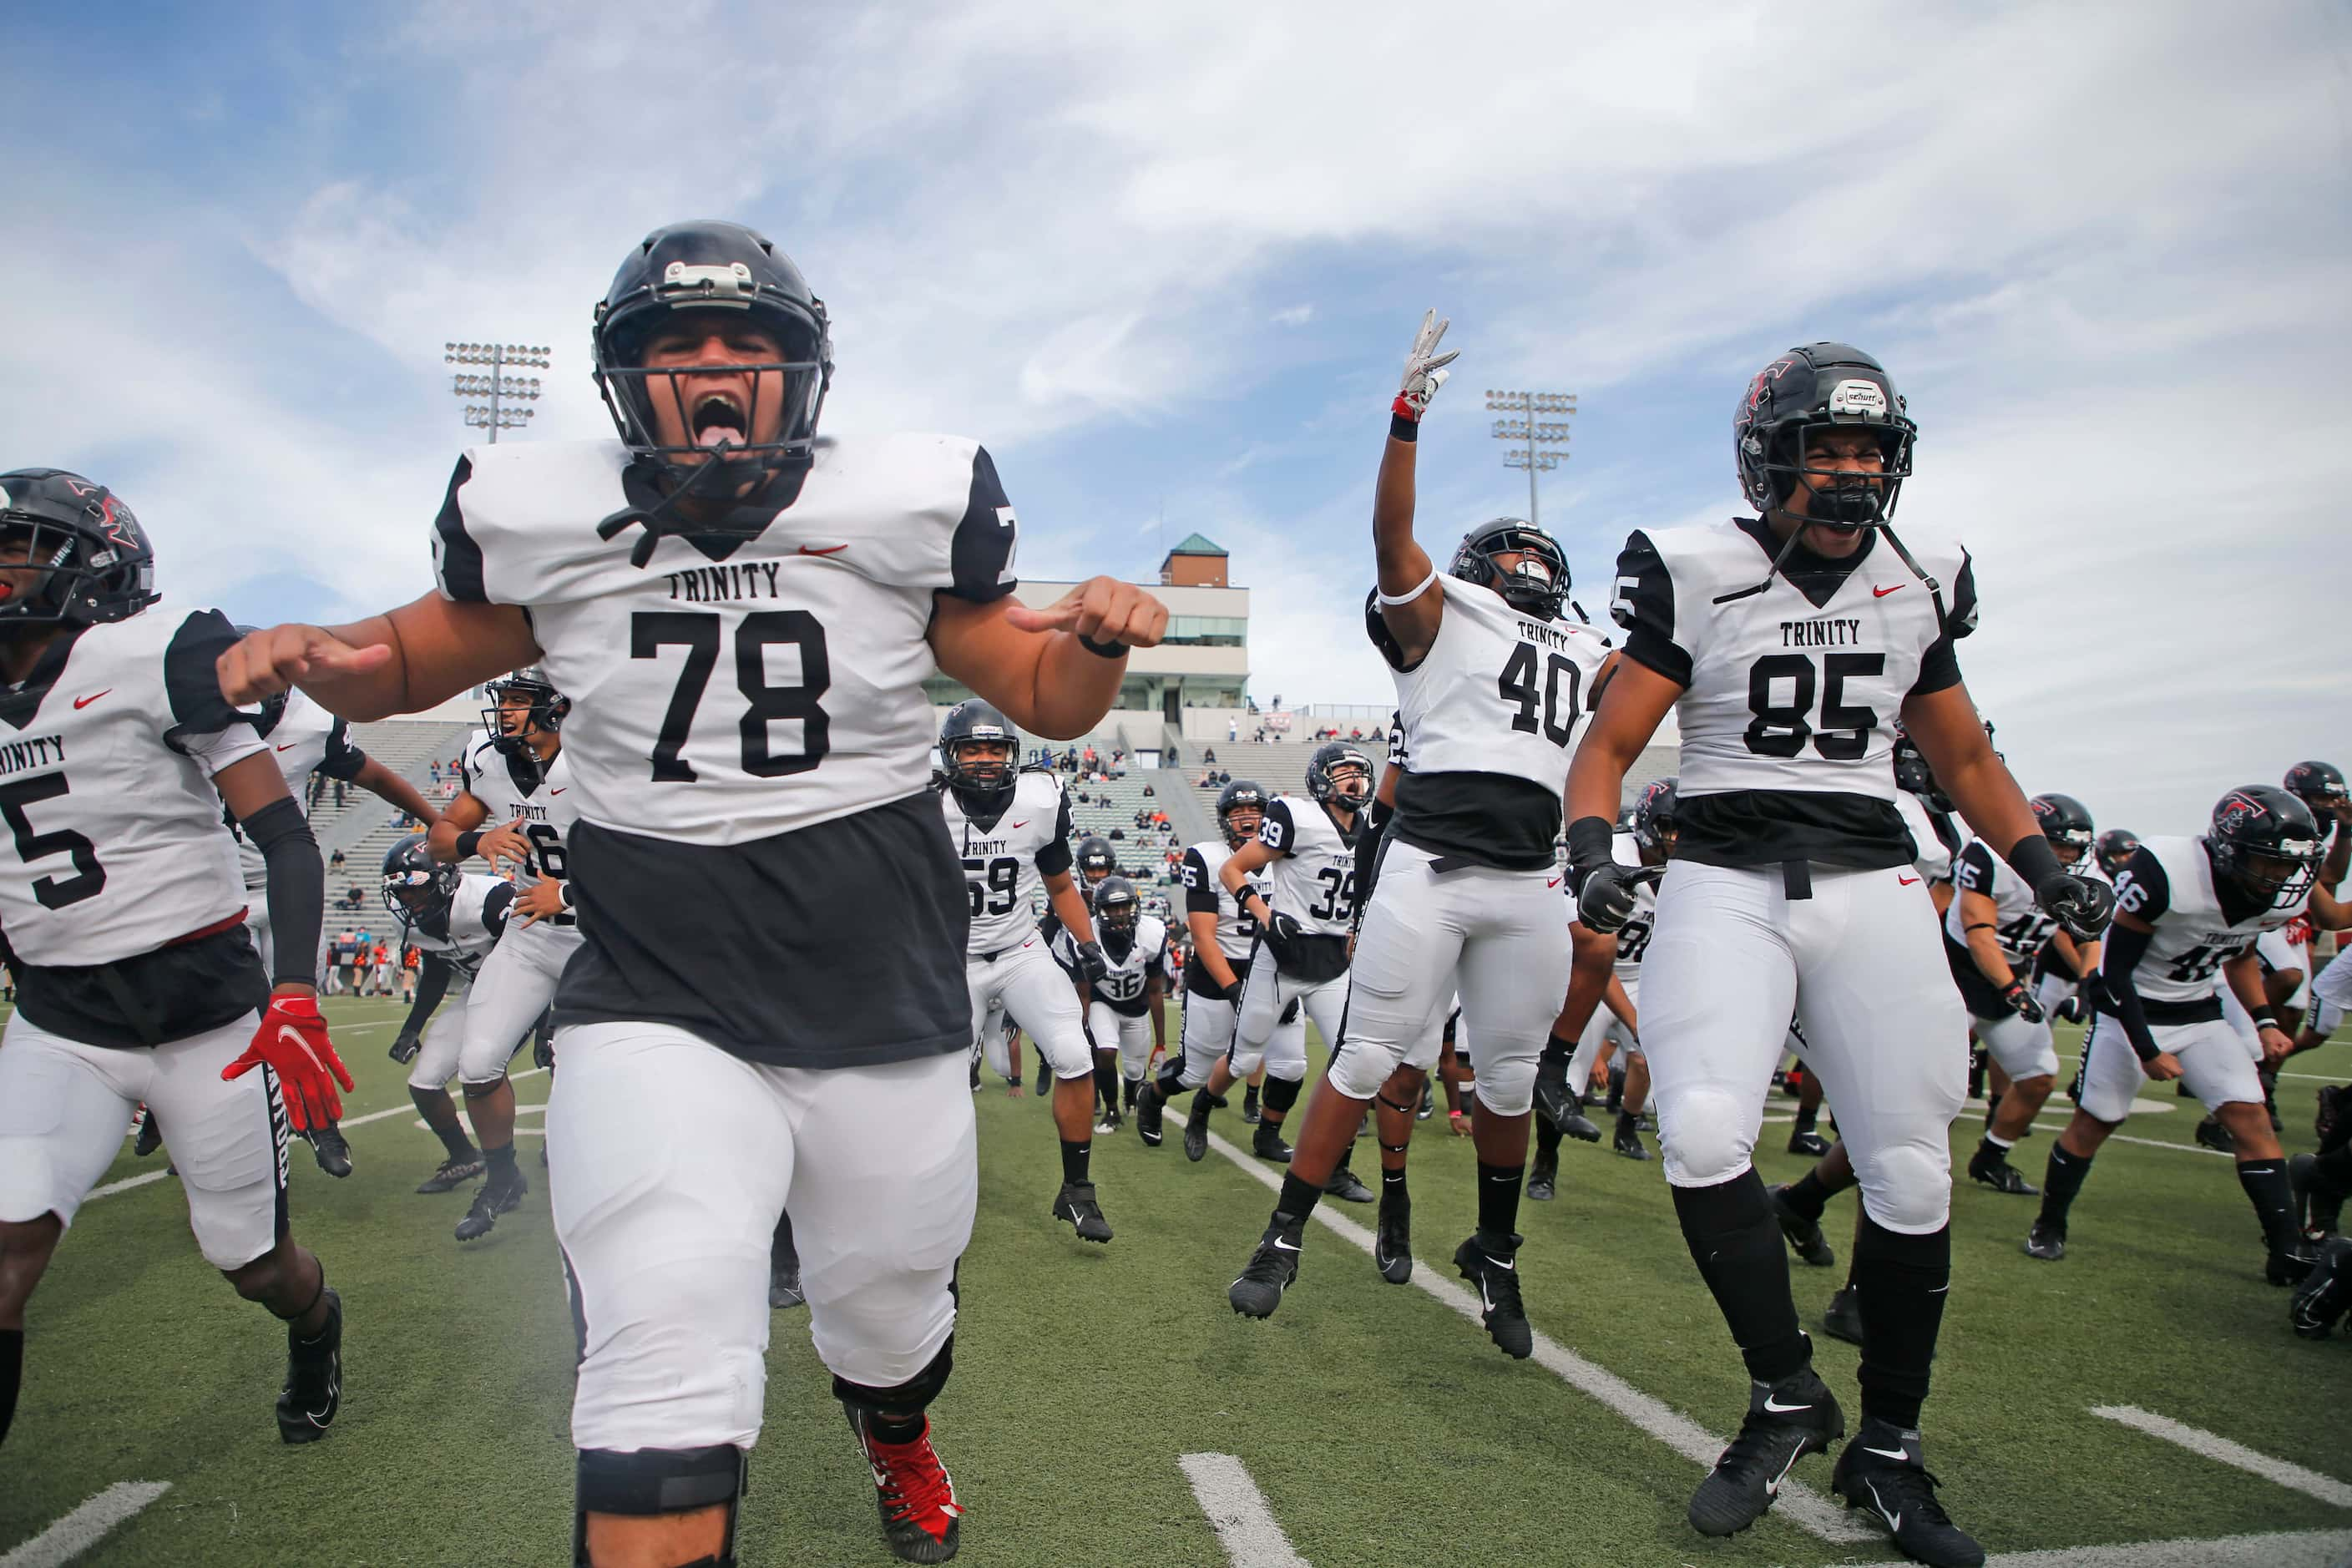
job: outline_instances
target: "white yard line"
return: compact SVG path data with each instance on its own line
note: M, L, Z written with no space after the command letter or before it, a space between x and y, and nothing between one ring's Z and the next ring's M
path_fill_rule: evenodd
M2092 1406L2091 1414L2133 1427L2218 1463L2243 1470L2337 1508L2352 1509L2352 1485L2290 1462L2274 1458L2217 1435L2133 1406Z
M2122 1142L2145 1146L2230 1158L2234 1156L2197 1144L2151 1139L2114 1132L2108 1139L2112 1142Z
M2088 1546L1996 1554L1989 1557L1987 1568L2341 1568L2352 1548L2352 1531L2318 1531L2244 1535L2207 1540L2185 1539L2108 1546Z
M0 1568L59 1568L94 1545L111 1530L141 1511L170 1489L170 1483L121 1481L89 1499L39 1534L0 1557Z
M1200 1453L1181 1455L1179 1462L1234 1568L1309 1568L1307 1561L1297 1554L1271 1511L1265 1497L1242 1462L1230 1455Z
M1685 1415L1538 1331L1533 1334L1535 1362L1698 1466L1710 1468L1727 1443ZM1842 1544L1883 1539L1883 1532L1849 1523L1843 1510L1805 1484L1791 1480L1783 1483L1777 1511L1823 1541ZM1479 1298L1459 1284L1436 1277L1426 1261L1416 1256L1416 1267L1410 1282L1463 1315L1484 1331ZM1276 1172L1213 1131L1210 1146L1267 1188L1279 1193L1282 1179ZM1332 1203L1318 1204L1313 1217L1368 1255L1375 1245L1373 1232L1334 1212Z

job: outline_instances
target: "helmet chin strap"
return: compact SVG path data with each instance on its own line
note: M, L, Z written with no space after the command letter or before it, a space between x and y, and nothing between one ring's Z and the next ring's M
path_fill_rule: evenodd
M1848 531L1874 529L1883 535L1904 565L1927 587L1936 608L1938 627L1949 618L1938 580L1919 564L1886 519L1876 489L1861 487L1837 487L1831 491L1813 491L1815 502L1828 496L1844 497L1858 492L1867 498L1870 509L1868 517L1851 521L1843 516L1819 517L1791 513L1783 507L1772 510L1796 524L1773 557L1763 578L1751 586L1714 597L1713 604L1722 605L1762 594L1781 573L1786 563L1796 551L1809 526L1820 525ZM1842 500L1838 511L1847 510Z
M642 526L645 531L631 550L630 565L644 569L662 536L695 532L676 515L678 508L688 500L705 500L738 505L755 504L791 460L782 457L749 456L730 461L721 448L710 458L690 468L687 479L652 508L625 507L605 517L596 527L599 540L609 541L630 526ZM740 498L732 494L723 477L712 484L712 476L727 476L740 467L751 468L758 477L752 493Z

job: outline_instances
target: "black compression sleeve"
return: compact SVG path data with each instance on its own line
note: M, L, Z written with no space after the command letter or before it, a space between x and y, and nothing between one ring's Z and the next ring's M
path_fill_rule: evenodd
M2106 931L2102 951L2100 978L2136 1054L2144 1062L2160 1054L2147 1021L2141 998L2137 994L2132 975L2149 947L2153 933L2116 923Z
M421 1031L445 995L454 967L439 953L428 952L422 955L421 970L412 1008L403 1023L401 1033L407 1034Z
M2063 872L2065 868L2046 837L2037 832L2023 837L2011 846L2005 857L2011 866L2029 886L2039 891L2042 882L2050 876Z
M317 953L324 910L324 863L310 827L296 802L288 796L271 802L239 826L262 856L266 866L266 896L274 948L273 983L315 985Z

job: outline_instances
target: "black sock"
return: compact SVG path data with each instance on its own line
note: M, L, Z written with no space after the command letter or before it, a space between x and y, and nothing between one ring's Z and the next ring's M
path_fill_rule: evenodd
M0 1443L4 1443L12 1422L20 1387L25 1340L25 1331L18 1330L0 1330Z
M514 1144L509 1143L496 1147L484 1146L482 1152L487 1163L491 1179L510 1179L516 1174Z
M1131 1108L1137 1103L1137 1100L1143 1079L1123 1079L1122 1100L1122 1108Z
M1792 1135L1814 1131L1817 1126L1818 1108L1808 1110L1801 1107L1795 1111Z
M868 1411L866 1428L877 1440L895 1445L911 1442L921 1436L926 1426L926 1417L919 1412L908 1416L892 1418L876 1411Z
M1539 1056L1539 1065L1555 1065L1564 1068L1571 1061L1577 1047L1577 1040L1556 1034L1550 1035Z
M1810 1363L1810 1345L1799 1324L1790 1292L1787 1250L1760 1176L1752 1168L1727 1182L1702 1187L1672 1186L1671 1190L1679 1223L1688 1248L1720 1310L1753 1379L1767 1384L1779 1383Z
M1618 1116L1616 1127L1616 1136L1621 1140L1638 1132L1638 1113L1621 1110Z
M2238 1163L2237 1175L2255 1210L2268 1247L2273 1252L2294 1251L2301 1242L2301 1233L2295 1218L2291 1190L2282 1159L2275 1158Z
M1383 1169L1381 1175L1381 1200L1384 1205L1408 1201L1407 1171L1402 1167L1393 1170Z
M2045 1172L2044 1189L2040 1215L2041 1223L2064 1229L2071 1205L2086 1179L2093 1162L2093 1156L2073 1154L2060 1142L2052 1148Z
M1887 1230L1864 1215L1855 1242L1853 1277L1865 1341L1859 1375L1864 1413L1903 1429L1916 1429L1926 1394L1950 1278L1950 1236L1948 1225L1928 1235L1906 1235Z
M1498 1238L1514 1236L1521 1193L1523 1172L1519 1166L1489 1164L1482 1160L1476 1163L1478 1229L1481 1233Z
M1095 1069L1095 1083L1097 1095L1104 1113L1108 1115L1116 1112L1118 1107L1118 1089L1119 1076L1116 1066L1098 1062Z
M1087 1183L1089 1179L1091 1140L1074 1142L1065 1139L1060 1141L1060 1145L1064 1179L1066 1183Z
M1819 1178L1815 1171L1811 1170L1787 1188L1784 1198L1789 1206L1806 1217L1818 1223L1825 1211L1827 1203L1833 1194Z
M1306 1181L1291 1170L1286 1170L1277 1204L1277 1214L1297 1224L1303 1224L1315 1208L1322 1194L1321 1186Z
M1564 1135L1544 1117L1538 1115L1533 1119L1538 1159L1556 1165L1558 1153Z
M1247 1084L1245 1088L1244 1100L1244 1110L1256 1110L1260 1102L1260 1088L1255 1084Z
M2006 1163L2008 1147L1995 1142L1989 1130L1980 1139L1976 1154L1993 1163Z
M781 1213L772 1237L772 1258L789 1258L796 1259L797 1256L792 1223L789 1213Z

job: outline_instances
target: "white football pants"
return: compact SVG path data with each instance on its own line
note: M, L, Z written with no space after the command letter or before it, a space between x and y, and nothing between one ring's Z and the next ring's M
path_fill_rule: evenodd
M970 955L966 966L974 1040L986 1047L992 1011L1010 1017L1029 1037L1058 1079L1092 1077L1093 1062L1075 984L1039 936L1034 934L1020 946L1001 952L992 960Z

